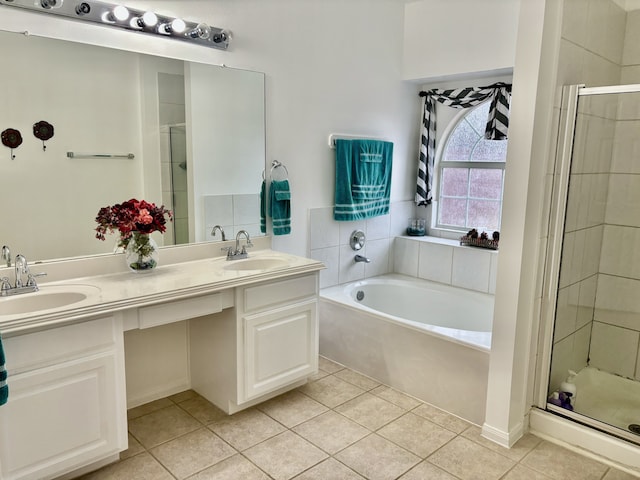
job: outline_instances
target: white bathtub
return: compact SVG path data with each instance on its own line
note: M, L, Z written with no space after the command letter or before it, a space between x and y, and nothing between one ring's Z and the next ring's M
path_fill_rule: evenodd
M391 274L320 290L320 353L324 356L479 425L484 421L493 311L493 296L401 275ZM362 301L357 300L358 292L362 292Z

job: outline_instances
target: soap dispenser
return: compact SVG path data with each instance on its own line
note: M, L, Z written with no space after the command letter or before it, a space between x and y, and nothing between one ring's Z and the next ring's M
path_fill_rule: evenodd
M561 383L559 391L564 392L570 396L570 403L575 406L575 404L577 393L577 389L575 384L575 380L576 372L569 370L567 379Z

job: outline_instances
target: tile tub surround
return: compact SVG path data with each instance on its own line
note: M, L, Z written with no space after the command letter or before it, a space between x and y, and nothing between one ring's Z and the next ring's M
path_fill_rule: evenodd
M394 272L446 284L490 294L495 294L497 266L498 260L498 251L474 247L460 246L459 241L432 237L417 237L401 236L394 239L393 251L394 263Z
M191 390L129 410L129 448L116 463L80 478L84 480L122 479L159 480L187 479L192 480L361 480L365 479L432 480L545 480L573 478L584 480L630 480L637 477L528 434L510 449L505 449L481 437L479 428L411 397L321 357L320 370L311 383L236 415L227 416Z

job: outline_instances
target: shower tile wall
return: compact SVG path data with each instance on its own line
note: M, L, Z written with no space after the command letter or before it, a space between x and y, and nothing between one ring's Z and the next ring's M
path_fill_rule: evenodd
M571 191L567 211L565 244L561 269L550 383L552 391L566 378L568 369L579 370L588 364L602 238L604 234L605 203L609 185L608 171L613 145L617 105L601 98L591 102L588 108L581 111L574 144L580 151L573 156L583 158L583 162L570 176ZM588 86L614 85L620 83L627 13L612 0L565 0L564 5L562 33L557 81L558 91L555 114L559 117L561 85L584 84ZM553 182L553 170L550 166L546 181ZM547 235L546 226L542 226L542 234Z

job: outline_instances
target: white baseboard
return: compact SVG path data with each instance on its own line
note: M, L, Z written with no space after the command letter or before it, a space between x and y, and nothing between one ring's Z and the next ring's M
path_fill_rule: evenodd
M524 422L519 422L512 430L508 432L501 430L484 423L482 427L482 436L506 448L512 447L524 434Z

